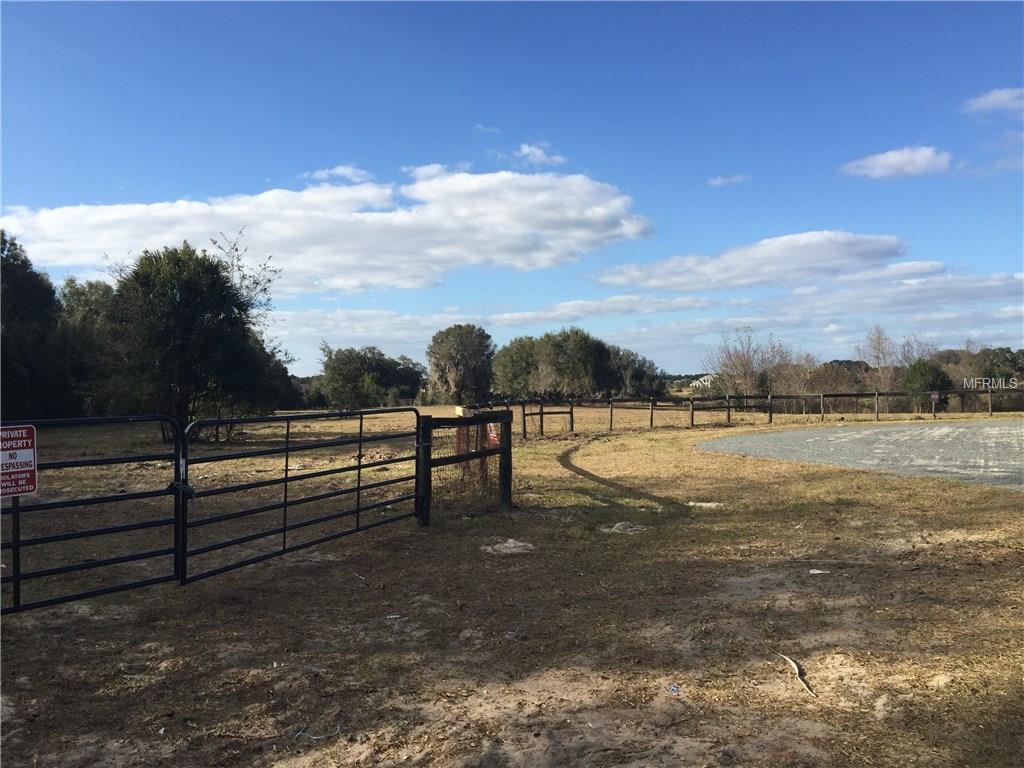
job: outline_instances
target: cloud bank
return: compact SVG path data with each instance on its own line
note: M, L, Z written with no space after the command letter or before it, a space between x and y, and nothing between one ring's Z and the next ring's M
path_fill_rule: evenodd
M313 172L358 183L325 183L298 190L277 189L198 201L183 200L137 204L81 205L36 209L12 206L0 218L0 225L16 236L27 248L37 266L101 270L110 258L121 262L142 250L178 243L186 239L200 247L212 237L245 227L247 244L254 259L273 253L273 263L283 269L277 291L292 294L338 290L355 291L373 288L418 288L434 284L447 272L464 266L485 265L527 270L556 266L615 242L642 237L649 231L646 220L632 211L632 199L613 186L578 174L497 172L485 173L454 172L438 164L407 169L411 179L404 186L365 181L365 172L345 165Z
M798 233L765 239L753 244L727 250L716 256L691 255L679 256L646 264L629 264L613 269L602 276L601 281L607 284L696 291L770 284L785 286L882 267L904 253L904 244L898 237L887 235L866 235L827 230Z

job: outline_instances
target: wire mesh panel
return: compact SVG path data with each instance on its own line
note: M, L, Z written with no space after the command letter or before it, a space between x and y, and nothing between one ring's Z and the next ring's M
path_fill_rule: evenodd
M511 494L511 433L513 414L508 410L487 412L469 417L445 418L424 418L423 431L428 434L430 474L430 502L431 514L439 513L443 516L449 512L484 507L498 503L509 503Z

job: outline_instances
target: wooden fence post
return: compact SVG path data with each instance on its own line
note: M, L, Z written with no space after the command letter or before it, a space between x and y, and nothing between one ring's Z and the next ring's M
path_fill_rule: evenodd
M768 424L773 424L773 402L772 395L769 393L767 397L767 408Z
M520 401L521 415L521 429L523 441L527 439L527 426L526 405L525 401Z
M539 404L539 434L542 438L544 435L544 404L542 400Z
M655 406L656 402L655 398L651 398L650 403L649 424L649 428L652 429L654 428L654 422Z
M573 400L570 399L568 403L569 407L568 415L569 423L569 433L575 433L574 424L574 407Z
M500 430L500 442L501 452L499 456L499 493L501 502L507 506L512 506L512 419L509 418L501 423Z
M879 393L876 391L874 394L874 406L875 420L878 421L880 420L879 397Z
M694 410L694 400L691 396L689 399L688 397L689 409L689 427L695 427Z
M820 406L820 421L823 423L825 420L825 397L824 393L819 394Z
M731 424L732 420L732 414L731 395L726 394L726 406L727 424Z
M993 394L992 389L990 386L987 391L988 409L988 416L992 417L993 413Z
M609 432L613 431L613 408L614 402L610 398L608 402L609 408Z

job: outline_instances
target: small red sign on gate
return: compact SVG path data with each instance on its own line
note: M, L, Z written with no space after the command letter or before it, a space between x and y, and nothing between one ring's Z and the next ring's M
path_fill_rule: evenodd
M0 428L0 495L5 496L21 496L35 493L37 489L36 450L36 427L31 425L11 426Z

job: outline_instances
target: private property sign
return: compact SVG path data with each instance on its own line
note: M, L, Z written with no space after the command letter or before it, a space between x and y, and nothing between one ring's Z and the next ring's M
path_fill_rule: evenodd
M36 452L36 427L31 425L7 426L0 429L0 495L5 496L21 496L35 493L37 489Z

